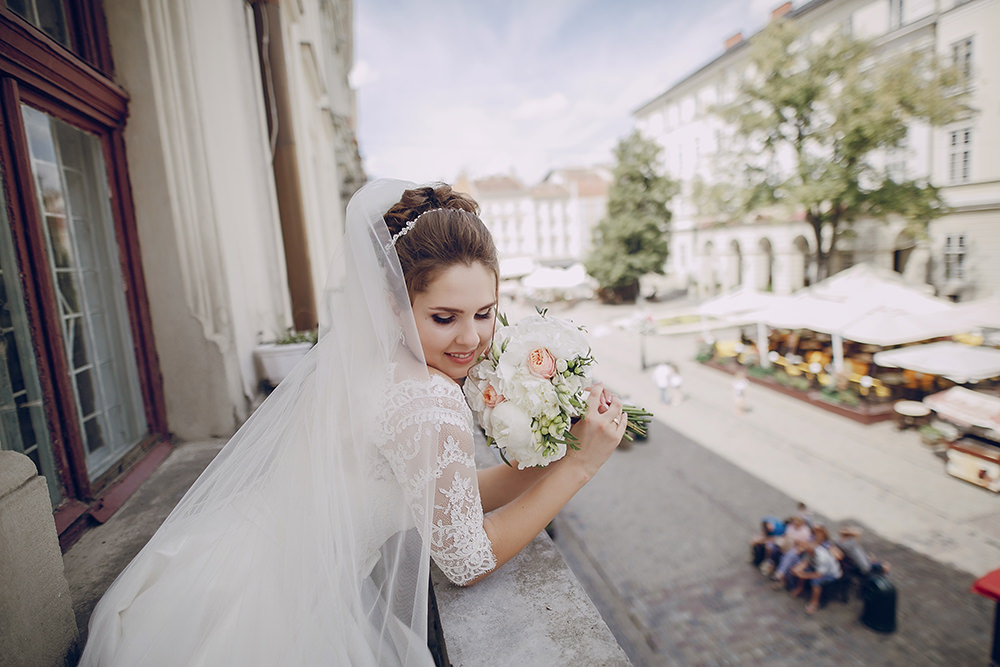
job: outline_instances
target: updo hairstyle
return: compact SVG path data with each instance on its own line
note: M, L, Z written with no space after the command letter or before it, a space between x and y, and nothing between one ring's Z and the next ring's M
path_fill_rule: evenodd
M440 183L404 191L402 198L383 216L391 236L395 236L412 220L428 211L408 232L396 240L395 246L411 302L415 295L424 291L441 272L456 264L472 265L478 261L491 270L499 283L499 266L496 249L491 234L478 216L479 206L470 196L455 191L447 184Z

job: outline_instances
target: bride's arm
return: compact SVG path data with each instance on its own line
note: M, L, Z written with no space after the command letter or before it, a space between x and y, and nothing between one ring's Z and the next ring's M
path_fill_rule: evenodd
M500 464L479 470L478 477L481 500L484 512L491 512L512 501L550 472L550 467L533 467L518 471L515 463L511 466Z
M480 580L512 557L538 535L579 488L591 478L611 454L625 432L625 419L616 424L611 421L621 413L621 403L616 399L605 409L600 401L592 401L586 417L572 429L581 447L540 471L532 471L515 483L502 484L511 480L511 472L487 473L488 487L485 498L481 495L473 451L473 436L462 394L440 391L441 383L426 384L428 394L402 402L386 422L395 435L382 449L412 506L421 533L428 542L432 557L445 575L457 585L467 585ZM485 517L484 505L502 505Z
M573 427L572 431L579 441L579 449L571 449L563 459L552 464L520 495L488 514L484 520L484 527L491 544L497 568L508 561L537 536L565 505L594 475L616 448L624 433L627 419L624 415L616 425L613 420L623 412L620 399L614 397L606 412L599 413L600 402L592 400L585 418ZM476 583L489 573L484 573L467 583Z

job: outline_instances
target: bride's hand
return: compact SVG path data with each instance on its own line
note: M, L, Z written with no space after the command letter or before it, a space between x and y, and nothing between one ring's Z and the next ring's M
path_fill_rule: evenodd
M621 399L605 390L602 384L596 384L589 388L590 397L584 417L572 427L571 432L577 439L577 449L569 448L565 457L567 461L580 466L588 476L592 477L611 455L622 439L627 425L627 415L623 412Z

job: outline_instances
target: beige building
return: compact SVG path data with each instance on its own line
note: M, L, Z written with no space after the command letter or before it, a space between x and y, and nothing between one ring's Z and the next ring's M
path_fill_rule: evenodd
M880 158L909 177L924 178L939 187L951 210L947 215L931 223L926 240L913 237L900 219L857 222L855 239L840 242L833 270L863 261L898 270L914 283L930 283L938 294L960 300L1000 295L1000 267L989 258L1000 248L1000 157L992 148L1000 143L1000 0L812 0L794 8L790 2L776 8L771 18L782 16L796 22L809 38L823 39L835 31L846 31L858 37L873 40L887 50L930 49L966 70L972 115L945 127L910 126L904 149ZM672 284L702 297L744 285L786 294L808 283L813 273L811 256L815 251L812 231L800 217L762 210L735 223L724 224L695 205L695 183L715 183L717 165L732 131L711 110L713 105L734 100L738 81L748 66L749 40L737 33L724 41L725 52L633 112L638 129L664 147L664 170L683 185L673 204L671 254L666 268Z
M248 1L206 0L29 0L0 7L0 74L3 133L0 137L0 175L4 204L0 221L0 286L4 305L0 325L4 354L0 379L0 515L0 561L42 564L21 570L0 567L0 655L24 657L24 664L44 664L41 651L65 650L65 640L47 630L59 625L67 598L45 550L68 544L86 523L105 520L168 452L171 438L192 439L230 435L262 395L253 354L256 345L290 327L313 328L328 265L342 228L345 203L364 180L355 139L355 100L347 81L353 57L351 0ZM38 493L49 512L38 513ZM35 630L30 643L18 631Z
M592 228L604 217L611 178L610 170L602 167L557 169L550 172L537 184L528 186L514 176L499 175L473 180L460 177L457 187L467 189L480 203L483 219L493 234L501 260L519 259L545 266L565 267L582 261L591 248Z

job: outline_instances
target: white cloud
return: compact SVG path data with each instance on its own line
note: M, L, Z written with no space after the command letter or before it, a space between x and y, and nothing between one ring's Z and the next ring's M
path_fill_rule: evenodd
M378 81L379 77L378 72L365 60L359 60L355 62L354 66L349 74L349 84L353 89L358 90Z
M569 105L568 101L563 93L554 93L542 98L535 98L523 101L513 109L512 114L514 118L521 120L541 119L548 118L554 118L566 110Z
M746 37L761 28L781 0L704 0L698 4L667 0L626 0L613 4L604 0L490 1L436 0L433 4L359 0L356 5L356 66L351 79L358 87L359 144L369 176L394 176L418 181L455 179L462 170L473 176L514 172L531 184L552 168L610 162L613 145L632 128L631 112L722 53L724 39L740 30Z

